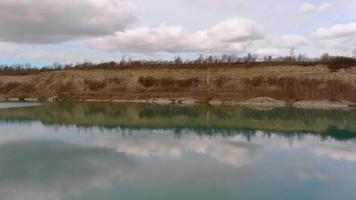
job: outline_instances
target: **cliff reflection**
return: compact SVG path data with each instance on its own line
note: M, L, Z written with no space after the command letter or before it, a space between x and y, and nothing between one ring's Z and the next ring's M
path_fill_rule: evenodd
M355 138L356 134L356 111L349 111L307 110L292 108L279 108L267 111L260 111L247 108L223 106L219 107L199 106L188 107L176 106L167 106L136 104L92 103L54 103L35 107L4 109L0 110L0 123L41 121L44 125L55 126L100 127L105 129L126 128L131 130L136 129L156 129L173 130L179 135L183 130L188 129L197 134L204 135L233 135L242 133L249 137L254 134L257 130L261 130L267 133L278 133L287 136L299 136L308 133L318 134L323 138L331 137L340 140L347 140Z
M24 142L8 143L0 145L0 189L1 199L5 200L16 199L35 199L39 200L56 199L73 199L88 191L99 189L109 189L113 183L118 181L122 178L127 177L135 164L132 160L123 153L119 153L108 149L102 149L61 142L49 141L28 141Z

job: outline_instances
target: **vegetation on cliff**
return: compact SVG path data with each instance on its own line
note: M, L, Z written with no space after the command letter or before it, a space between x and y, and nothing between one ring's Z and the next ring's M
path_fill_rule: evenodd
M225 56L218 58L208 57L204 59L200 58L193 61L183 61L179 58L172 62L156 61L135 61L115 63L115 62L97 64L87 63L66 66L56 65L51 68L24 68L20 66L14 67L7 66L0 68L0 98L5 99L17 98L21 100L28 99L88 100L147 100L161 98L174 102L182 102L188 99L192 102L207 102L215 100L226 102L234 102L245 101L258 97L267 97L290 103L298 101L339 101L356 102L356 62L354 58L324 56L317 60L313 60L302 57L288 57L276 59L266 57L260 62L251 54L243 58Z

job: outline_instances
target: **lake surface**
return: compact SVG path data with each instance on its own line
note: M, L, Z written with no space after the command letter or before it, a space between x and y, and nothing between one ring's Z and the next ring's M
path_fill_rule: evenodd
M0 111L0 200L78 200L150 199L158 200L237 199L260 200L271 199L291 199L302 200L309 199L356 200L356 111L329 111L280 108L267 111L236 107L215 107L201 106L189 107L96 103L55 103L24 107L4 106Z

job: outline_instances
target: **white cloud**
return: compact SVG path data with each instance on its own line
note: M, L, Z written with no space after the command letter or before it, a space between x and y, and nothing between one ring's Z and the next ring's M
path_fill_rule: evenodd
M0 42L0 59L5 59L5 60L9 58L13 59L22 60L26 62L36 61L46 65L51 63L58 62L64 64L80 62L87 60L93 62L100 62L105 61L120 60L121 55L114 53L107 53L86 48L83 48L80 44L71 46L70 43L64 43L61 45L68 45L68 47L64 47L58 46L54 44L48 45L32 45ZM73 46L78 46L74 48Z
M328 28L320 28L315 31L312 33L312 37L316 39L329 39L338 38L356 35L356 22L350 22L352 23L344 24L337 24Z
M258 48L255 53L260 56L283 56L288 54L288 51L284 49L272 48Z
M305 37L298 35L273 35L268 38L268 40L275 46L277 46L285 48L299 47L300 46L307 45L308 43L308 39Z
M320 5L319 4L318 11L321 12L325 12L331 9L332 5L329 3L324 3Z
M217 41L228 42L236 42L252 40L258 39L262 38L262 34L255 23L253 21L246 19L238 17L236 17L220 22L212 27L207 31L209 38Z
M25 0L2 0L0 3L0 27L2 27L0 33L0 40L9 42L28 43L54 43L81 38L84 36L97 36L111 34L116 31L125 28L135 17L135 8L133 4L125 0L64 0L58 1L36 0L29 1Z
M274 56L287 51L293 46L301 53L311 56L317 56L326 51L332 54L338 54L349 55L356 44L356 30L354 23L331 26L337 22L354 21L355 15L352 11L356 9L356 3L350 0L306 1L291 1L279 0L267 1L262 4L256 0L247 1L243 0L93 0L16 0L0 0L0 41L18 43L31 43L27 46L22 44L6 45L0 44L0 58L6 62L30 62L51 64L54 60L64 63L88 60L95 62L111 60L121 57L120 51L130 57L134 54L136 59L154 59L161 58L170 59L179 54L191 58L198 53L212 54L258 52L262 54L269 52ZM67 41L80 43L87 40L90 45L67 47ZM348 38L349 43L341 43L333 38ZM55 43L53 48L39 44ZM244 18L230 18L237 15ZM259 40L262 35L267 35L264 39ZM310 34L309 38L303 36ZM324 41L320 39L331 39Z
M304 3L300 6L300 7L299 11L303 13L320 12L324 12L328 11L331 7L331 4L329 3L323 3L319 5L316 5L312 3L308 2Z
M206 6L212 7L213 6L222 6L225 2L225 0L187 0L189 1L185 0L186 1L190 3L192 2L201 6L201 5Z
M260 39L264 36L263 35L255 23L249 20L237 17L221 22L210 28L205 30L195 31L190 31L186 30L181 26L168 26L164 24L158 27L145 27L116 32L114 35L106 36L90 40L89 43L92 47L107 51L120 51L143 52L184 52L205 51L228 52L241 52L248 46L248 42Z
M310 42L308 38L302 36L296 35L267 35L265 39L254 44L255 49L255 53L260 56L285 56L290 55L290 52L291 48L299 48L310 45Z

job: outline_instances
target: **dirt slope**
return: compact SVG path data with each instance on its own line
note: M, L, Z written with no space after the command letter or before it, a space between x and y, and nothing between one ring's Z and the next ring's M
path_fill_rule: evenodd
M0 75L0 99L12 98L27 99L35 98L40 99L85 100L128 100L167 99L178 102L187 101L207 102L211 100L225 102L233 102L246 101L258 97L267 97L282 101L291 102L306 100L349 101L356 102L356 67L341 70L331 73L327 66L316 65L314 66L271 66L237 67L188 68L171 67L104 70L105 69L79 70L75 69L37 73L28 75Z

